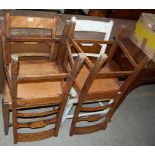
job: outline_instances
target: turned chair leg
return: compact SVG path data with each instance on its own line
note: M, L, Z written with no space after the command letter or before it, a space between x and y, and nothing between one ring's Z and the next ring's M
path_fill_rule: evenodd
M5 135L8 135L9 127L9 120L10 116L9 105L4 103L2 99L2 105L3 119L4 129Z

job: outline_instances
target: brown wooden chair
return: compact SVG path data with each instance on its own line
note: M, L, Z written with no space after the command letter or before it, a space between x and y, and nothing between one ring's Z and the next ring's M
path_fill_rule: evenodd
M4 126L5 134L9 134L8 133L9 126L13 125L14 143L28 141L40 140L46 138L53 136L58 136L58 133L63 112L68 96L70 90L73 84L79 70L84 60L84 54L80 55L69 70L64 72L62 66L64 60L61 62L56 61L51 63L51 60L35 60L31 59L25 60L19 58L26 57L35 57L46 56L39 53L16 53L12 54L9 50L9 55L11 62L6 55L8 52L7 48L10 41L14 41L16 40L11 40L4 35L2 36L3 54L4 66L8 65L6 68L7 82L5 82L5 86L3 96L3 114ZM21 128L30 128L32 129L41 128L51 124L55 126L51 129L43 131L28 133L24 133L16 131ZM36 109L45 107L49 107L49 105L51 109L47 111L35 111ZM12 111L12 124L10 124L9 117L10 111ZM31 121L25 122L18 119L32 119ZM44 119L41 117L48 117L46 116L53 117ZM68 51L67 55L70 57L70 53ZM64 37L62 35L62 42ZM21 41L25 41L25 37L24 39ZM26 110L32 110L27 112ZM26 41L31 41L30 39Z
M134 81L148 60L147 56L146 58L141 59L137 62L133 59L131 50L135 46L130 46L129 41L127 43L127 39L122 37L123 30L121 30L115 38L114 42L101 40L76 40L72 38L72 35L68 40L68 44L73 46L79 54L84 52L77 43L84 43L107 44L112 44L109 52L107 53L108 57L104 54L101 55L94 64L91 61L87 56L85 62L77 77L73 88L77 91L77 96L71 96L69 100L73 100L75 98L79 98L74 103L76 106L74 114L72 115L73 117L70 131L70 135L77 134L82 134L95 132L101 130L106 129L108 123L111 119L112 116L127 94ZM120 48L126 58L133 67L129 70L118 70L113 67L113 57L117 48ZM71 35L74 31L75 22L74 22L70 28ZM102 104L96 104L101 100ZM113 102L105 102L110 100ZM84 114L87 113L87 115Z
M57 16L54 16L50 18L37 17L23 16L17 16L11 15L7 11L5 19L5 28L3 32L3 36L4 34L6 38L5 40L6 44L5 48L5 52L3 56L5 60L4 63L5 70L7 77L8 83L9 81L8 70L11 61L11 57L10 55L17 52L12 48L18 44L21 44L22 46L20 53L24 51L27 56L30 54L30 56L35 54L36 52L38 56L43 57L45 58L43 59L53 60L54 44L55 46L56 38L55 39L56 32ZM38 45L42 43L43 44L48 44L49 46L49 51L44 53L39 51L35 51L31 50L32 46L33 47ZM25 51L24 48L29 45L31 45L31 48ZM33 63L29 63L30 67L36 67L32 65L34 64ZM38 63L38 68L40 64L41 64L39 60ZM58 39L58 42L60 42L60 39ZM37 62L38 61L34 62L37 63ZM47 61L43 62L46 63L46 62ZM40 68L42 67L41 65ZM33 70L36 68L32 69Z

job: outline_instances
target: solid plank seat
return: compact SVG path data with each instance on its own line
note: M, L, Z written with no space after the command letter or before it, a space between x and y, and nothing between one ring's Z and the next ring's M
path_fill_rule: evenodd
M53 82L46 82L32 83L18 84L18 88L16 89L18 89L17 98L22 99L26 99L41 98L56 97L60 96L61 93L62 95L61 86L61 82L57 81L55 82L51 81ZM30 92L32 93L29 93Z
M41 75L56 74L60 73L59 69L58 68L58 67L55 62L45 61L41 61L42 60L38 61L30 61L20 62L19 67L20 65L19 70L19 74L20 76L33 75L38 75L36 74Z
M58 104L58 103L62 102L62 98L61 98L60 94L62 94L61 82L58 81L54 82L53 81L51 82L33 83L18 84L18 89L17 98L19 99L18 104L19 107L25 107L43 105L45 106L52 103ZM12 101L10 95L9 89L7 83L5 83L4 94L4 103L6 103L10 105L11 107ZM43 104L41 101L43 101L40 99L44 99L44 100Z
M20 61L19 64L19 76L24 77L24 76L37 75L41 75L56 74L61 73L59 67L58 69L58 65L54 62L51 62L47 60L35 60L31 61L30 60L26 61ZM11 76L11 63L9 66L9 72Z
M112 95L113 97L115 93L117 93L120 88L120 86L117 79L115 78L110 78L108 79L95 79L92 84L88 91L87 96L86 98L88 99L95 98L95 95L98 94L97 98L99 98L99 94L101 94L100 97L100 99L105 98L106 95L109 99ZM80 71L77 77L75 84L75 88L76 88L79 93L82 88L89 74L89 69L84 65ZM103 68L100 72L104 73L105 71L105 73L109 71L110 71L110 70L107 66Z

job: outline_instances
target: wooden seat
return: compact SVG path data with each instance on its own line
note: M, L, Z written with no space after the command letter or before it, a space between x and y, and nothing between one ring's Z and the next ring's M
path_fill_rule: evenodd
M63 71L62 64L67 60L63 59L61 63L57 61L53 62L51 60L51 51L49 51L49 54L41 53L23 53L25 52L11 54L11 49L7 48L10 43L16 41L11 39L6 35L2 35L3 57L6 76L6 80L5 85L3 96L3 105L2 103L3 110L4 130L6 135L8 134L9 126L13 125L13 129L14 143L20 142L33 141L44 139L53 136L58 136L62 114L69 95L69 92L74 82L80 68L85 58L84 54L80 55L68 71ZM49 130L28 132L30 133L18 131L18 129L26 128L35 129L42 128L51 125ZM12 110L12 123L10 123L9 116ZM33 41L27 39L19 38L22 41ZM70 58L70 53L68 52L65 54ZM39 58L45 57L49 59L45 60ZM44 108L50 108L46 111L44 111ZM54 39L51 43L49 40L49 44L54 43ZM35 59L37 56L38 60ZM15 40L18 42L20 40ZM39 40L34 40L37 42ZM60 41L60 46L62 44ZM24 120L28 119L29 121ZM31 25L32 27L35 25ZM47 41L46 39L43 41ZM65 48L62 49L65 50Z
M31 101L33 98L33 102L38 102L39 98L40 100L43 98L47 98L47 104L51 103L62 102L62 97L61 99L60 94L62 94L62 91L64 83L63 81L50 81L46 82L30 83L24 83L18 84L18 91L17 98L19 98L21 100L25 100L27 104L27 106L36 106L32 104ZM27 61L20 61L19 64L19 78L25 78L33 76L44 76L53 74L57 75L63 73L61 67L58 67L55 62L51 62L46 60L29 60ZM9 64L9 70L8 70L10 78L11 80L11 64ZM23 106L22 104L18 104L19 106ZM30 95L29 92L32 92ZM45 101L44 104L42 105L45 105ZM31 99L30 101L28 100Z
M62 73L62 71L61 67L58 67L55 62L51 62L46 60L29 60L27 61L20 61L19 64L19 76L23 77L24 76L39 75L57 74ZM9 64L9 71L8 71L11 78L11 64Z
M52 103L58 103L62 102L62 97L60 96L62 93L62 91L61 82L57 81L59 82L49 82L31 83L19 84L17 90L18 88L17 98L21 100L26 100L35 99L50 98L50 101L47 101L47 105ZM3 95L4 93L4 102L9 103L11 107L12 105L12 100L10 95L10 91L7 83L5 83L4 90ZM34 104L31 103L31 100L29 105L27 101L26 105L30 107L31 106L35 106L36 103ZM19 103L18 106L23 107L21 106L25 107L25 105L21 103ZM43 105L45 106L46 103L44 101ZM38 105L38 104L36 105L37 107Z
M111 78L107 79L95 79L91 85L91 86L88 91L88 96L86 100L87 100L94 98L95 101L96 95L96 94L100 94L101 96L100 100L101 99L108 95L110 97L114 96L114 94L116 94L120 88L120 86L119 82L116 78L110 79ZM85 82L88 77L89 73L89 69L88 69L85 64L80 71L76 79L75 86L76 89L78 94L79 94L82 89L82 86L83 88ZM107 72L111 70L106 66L107 67L102 68L101 72ZM99 98L99 96L96 97Z

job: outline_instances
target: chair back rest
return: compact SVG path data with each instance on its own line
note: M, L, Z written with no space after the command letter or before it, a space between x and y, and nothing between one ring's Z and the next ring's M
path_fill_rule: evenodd
M76 17L72 17L72 19L71 20L75 22L76 22L75 31L81 31L94 32L98 32L103 33L105 34L105 38L103 39L108 40L109 40L113 25L113 21L111 20L107 22L101 21L84 20L76 20ZM102 46L100 53L104 53L107 46L108 45L103 44L99 44Z
M54 59L54 43L55 43L53 39L54 39L56 34L57 16L53 16L50 18L38 17L22 16L18 16L10 15L9 11L8 13L7 11L5 20L6 24L5 30L5 34L10 40L8 44L10 44L10 45L7 52L11 51L11 48L14 47L14 43L16 43L19 41L20 41L25 44L26 44L27 47L31 46L30 48L30 52L32 49L32 53L35 48L37 48L35 44L41 43L48 44L48 47L46 46L49 50L49 53L47 57L51 60ZM32 46L33 43L34 45L34 49L31 48ZM21 47L24 44L20 44ZM13 44L11 43L12 41L13 43ZM24 52L24 47L23 50Z
M51 28L55 25L55 21L53 19L47 18L34 17L18 16L11 16L10 19L10 27L13 28L36 28L49 29L53 29Z
M56 23L57 19L56 18L58 17L54 16L50 18L39 17L23 16L13 16L9 14L11 13L6 13L6 32L10 33L10 29L43 29L48 30L55 31L56 27Z

